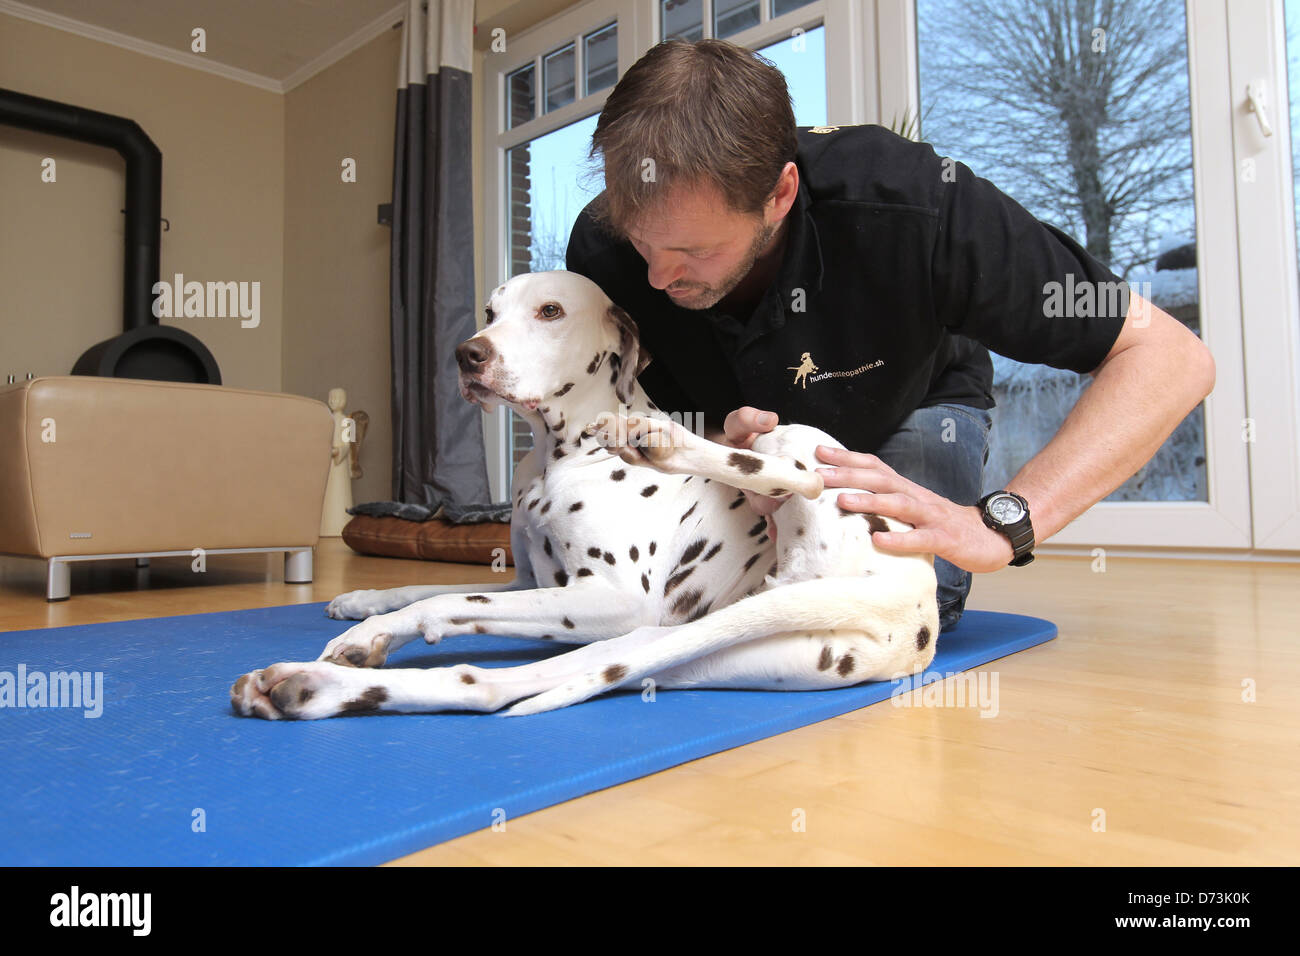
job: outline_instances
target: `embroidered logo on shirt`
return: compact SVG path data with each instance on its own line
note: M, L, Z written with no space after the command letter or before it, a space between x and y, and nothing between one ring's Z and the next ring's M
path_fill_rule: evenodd
M820 126L816 127L809 128L809 133L823 134L830 133L839 130L840 126Z
M793 384L801 384L804 389L806 389L806 381L808 373L818 371L818 367L812 362L809 351L802 353L800 366L788 367L788 370L797 371Z
M808 381L816 382L829 378L853 377L875 368L883 366L884 362L880 359L851 370L821 372L811 359L809 352L803 352L801 358L801 363L797 366L786 367L796 373L793 383L806 389ZM810 378L809 373L820 372Z

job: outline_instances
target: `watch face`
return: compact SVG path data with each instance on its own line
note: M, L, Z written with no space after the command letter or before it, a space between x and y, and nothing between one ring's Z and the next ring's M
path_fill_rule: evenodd
M998 495L988 501L986 508L989 514L1001 524L1013 524L1021 519L1025 515L1025 510L1017 499L1008 495Z

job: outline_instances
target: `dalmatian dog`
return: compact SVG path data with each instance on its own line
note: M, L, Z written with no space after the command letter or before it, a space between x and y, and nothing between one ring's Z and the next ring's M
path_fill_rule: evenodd
M932 661L939 630L933 555L888 553L872 545L872 530L911 530L896 519L840 509L837 496L854 489L823 487L815 446L843 447L824 431L801 425L780 425L743 450L706 440L656 409L635 378L651 359L639 346L635 324L593 282L572 272L547 272L517 276L493 291L486 309L487 326L456 349L462 397L488 408L506 404L530 423L536 444L513 475L511 535L516 577L510 582L354 591L335 597L326 610L331 617L361 621L329 643L315 662L280 663L243 675L230 691L236 713L270 719L315 719L357 712L502 711L512 717L554 710L618 688L737 688L793 691L835 688L918 673ZM419 637L430 643L469 633L489 633L578 645L541 662L504 667L385 668L389 655ZM765 519L750 508L745 492L785 499L774 515L775 541Z

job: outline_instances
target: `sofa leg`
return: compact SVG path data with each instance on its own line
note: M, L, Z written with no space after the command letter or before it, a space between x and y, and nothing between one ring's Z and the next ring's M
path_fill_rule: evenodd
M138 568L150 568L150 559L147 557L137 557L135 560L135 566Z
M285 552L285 567L284 578L286 583L310 583L313 579L313 551L309 548Z
M65 600L70 597L70 567L68 563L58 558L49 558L47 565L47 601L56 601Z

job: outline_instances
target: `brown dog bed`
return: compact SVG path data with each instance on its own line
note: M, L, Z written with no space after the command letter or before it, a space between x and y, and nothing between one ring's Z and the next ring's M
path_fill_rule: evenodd
M455 524L440 518L417 521L391 516L373 516L357 514L350 519L342 532L343 541L359 554L452 562L490 564L497 557L497 549L503 549L506 563L513 566L513 559L510 549L510 527L508 523L490 522L467 524Z

